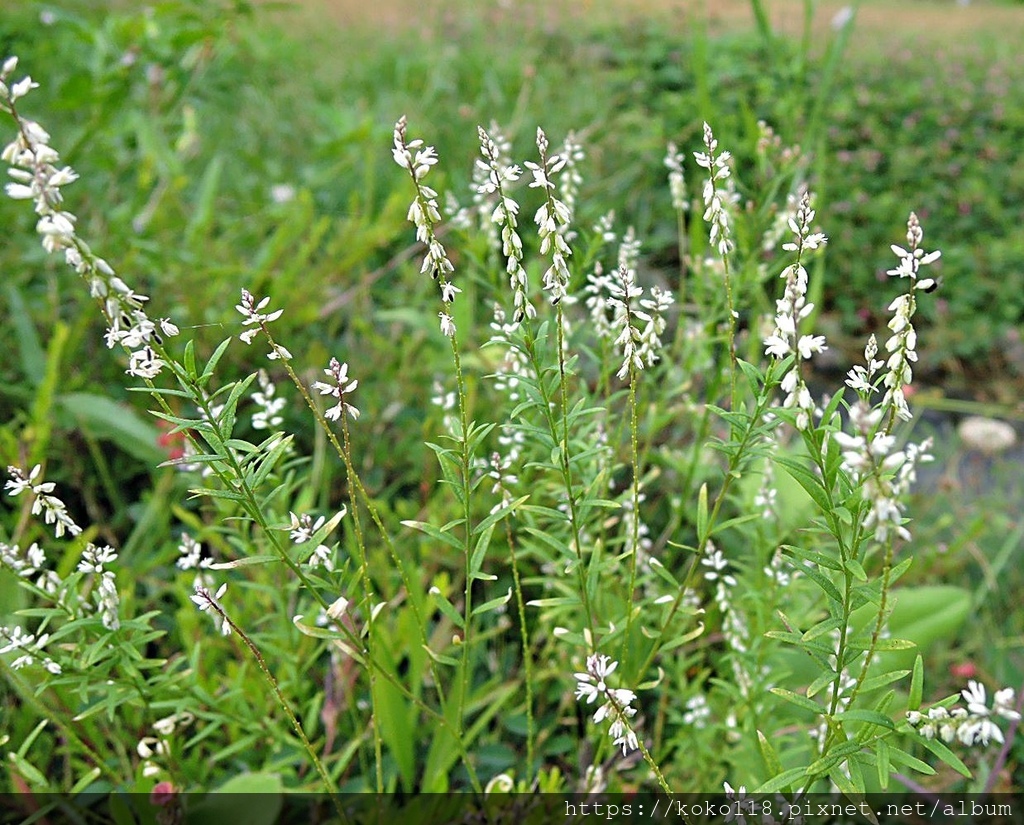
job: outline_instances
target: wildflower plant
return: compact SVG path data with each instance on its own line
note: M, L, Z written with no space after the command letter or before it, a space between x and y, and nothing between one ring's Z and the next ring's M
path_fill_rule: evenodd
M925 753L966 771L952 746L986 746L1004 739L996 720L1018 721L1013 692L969 684L961 707L925 702L923 657L904 658L916 643L900 638L899 600L914 548L908 496L931 446L903 436L916 352L916 301L935 286L920 270L939 256L922 251L923 231L913 214L891 276L906 289L892 304L884 361L872 336L860 364L832 397L814 397L808 372L827 343L813 326L806 263L824 244L808 190L781 193L792 239L780 246L734 232L740 175L706 123L695 161L705 172L703 215L724 312L708 327L701 305L682 301L642 265L640 237L611 218L587 216L584 146L574 133L559 144L537 129L528 161L513 162L514 140L480 128L473 204L487 224L442 212L442 194L426 182L441 159L401 118L393 127L392 150L421 262L441 301L427 308L433 345L451 353L422 422L434 464L416 484L391 479L359 447L382 434L387 411L373 409L373 363L353 350L306 364L281 321L292 310L272 282L241 288L231 335L207 354L193 341L177 346L178 325L146 314L148 303L82 240L61 189L77 179L21 106L35 86L9 58L0 72L0 108L15 136L1 154L13 172L7 195L32 204L45 251L60 255L82 277L107 326L106 344L124 349L128 374L184 448L166 462L190 499L171 508L179 524L157 583L135 575L112 530L80 523L40 464L9 467L6 491L21 509L15 532L0 543L0 560L26 598L0 629L0 666L20 705L60 732L81 789L98 779L128 789L202 788L218 759L256 771L304 760L286 779L296 789L396 790L621 788L636 783L666 791L737 786L797 794L835 786L850 794L887 786L896 771L931 771ZM734 264L766 254L782 276L774 313L747 323L763 332L740 358L740 311L752 297ZM666 165L681 231L688 206L683 152L670 145ZM224 677L252 670L275 709L271 720ZM303 455L305 440L280 429L301 410L317 427L312 456ZM225 355L233 347L263 362L257 372L233 376ZM132 748L103 744L117 722L140 734ZM10 759L26 782L46 784L23 751ZM586 748L563 748L551 730L587 739ZM509 758L492 777L494 744ZM178 739L195 728L187 754ZM458 254L483 247L501 255Z

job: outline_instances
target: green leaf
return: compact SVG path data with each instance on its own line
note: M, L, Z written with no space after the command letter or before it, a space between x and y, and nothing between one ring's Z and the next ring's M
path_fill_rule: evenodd
M895 747L891 746L889 750L889 758L891 763L911 769L921 774L931 776L937 773L931 766L919 759Z
M224 354L234 338L228 338L221 342L205 366L203 374L199 377L198 382L199 387L203 387L211 379L218 364Z
M866 582L868 579L866 572L860 562L851 558L846 560L845 565L846 570L857 580L860 582Z
M919 710L921 706L923 693L923 659L920 653L914 659L912 680L908 700L908 710Z
M440 611L447 617L461 630L465 630L465 620L462 615L447 598L447 597L435 588L430 591Z
M835 719L845 721L855 721L862 722L892 730L896 730L896 726L890 718L874 710L862 709L854 709L836 714Z
M886 740L879 738L875 743L875 747L876 765L879 784L883 790L887 790L890 777L890 748Z
M480 572L495 528L493 522L481 532L478 537L470 557L469 566L469 575L475 579Z
M971 772L959 757L943 743L936 739L929 740L922 737L920 742L923 746L934 754L944 763L969 780L972 776Z
M501 606L508 604L512 597L512 588L510 587L506 595L492 599L474 608L472 612L474 616L481 615L491 611Z
M766 794L775 793L779 791L789 791L794 783L802 783L807 774L807 769L802 767L798 767L786 771L778 775L754 789L751 793L758 794Z
M757 730L758 744L762 758L769 773L773 775L778 775L782 773L782 764L776 752L768 738L759 730Z
M775 456L773 460L784 468L789 475L802 487L823 512L827 514L831 511L831 502L820 480L800 462L783 456Z
M813 567L805 567L801 570L806 576L816 583L821 590L831 599L837 604L842 604L843 600L842 596L839 591L829 578L820 571Z
M434 526L425 522L421 522L412 520L405 520L400 523L404 526L420 531L437 540L461 551L463 548L463 544L457 537Z
M189 825L223 825L228 822L244 822L248 825L275 825L283 807L283 795L284 788L281 778L275 774L263 773L246 773L231 778L189 808L188 815Z
M905 669L895 670L872 677L865 680L862 685L862 691L866 693L878 689L901 679L911 672Z
M783 688L773 687L769 691L778 696L786 701L812 713L817 716L823 714L825 710L822 706L804 696Z

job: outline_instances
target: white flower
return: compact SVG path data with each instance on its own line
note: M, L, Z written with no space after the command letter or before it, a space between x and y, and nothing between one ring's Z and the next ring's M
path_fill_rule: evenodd
M443 335L449 338L453 338L456 332L456 327L453 318L448 314L442 311L438 313L440 320L440 329Z
M624 756L630 750L639 748L638 739L627 720L636 714L636 710L630 706L637 696L633 691L626 689L613 689L608 686L606 680L616 669L618 664L605 655L593 654L587 658L587 671L574 674L577 683L575 694L578 699L583 699L590 705L600 698L605 700L592 717L596 725L607 719L611 720L608 732L615 745L622 747Z
M325 418L336 421L340 419L343 413L347 413L353 420L358 420L360 411L345 400L345 396L354 391L358 386L358 380L350 379L348 375L348 364L339 362L336 358L332 357L328 368L323 371L332 380L328 382L315 382L313 386L321 395L330 396L338 399L338 403L325 412Z
M212 611L215 622L224 636L230 635L232 631L229 623L226 619L226 614L219 601L227 591L227 583L222 584L215 594L211 593L208 588L197 582L194 589L194 593L190 598L202 612Z

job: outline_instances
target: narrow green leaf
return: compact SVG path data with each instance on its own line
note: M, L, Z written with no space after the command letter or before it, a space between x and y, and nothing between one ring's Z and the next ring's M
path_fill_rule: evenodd
M462 542L455 536L448 532L445 532L433 525L423 522L412 520L405 520L401 522L402 525L419 531L437 540L461 551L464 548Z
M835 719L845 721L855 721L862 722L892 730L896 730L896 726L890 718L874 710L862 709L854 709L836 714Z
M782 456L775 456L773 460L785 469L787 473L803 488L824 513L829 513L831 509L829 498L820 481L811 471L795 460Z
M778 775L782 773L782 764L776 752L769 739L759 730L757 730L758 744L761 755L769 774Z
M207 363L202 374L198 380L198 384L201 388L211 379L218 364L224 354L234 338L229 338L224 340L220 343Z
M781 791L789 791L794 783L802 783L807 774L806 768L799 767L785 771L759 786L752 791L753 794L769 794Z
M928 776L935 775L936 771L929 765L921 760L895 747L890 746L889 757L891 763L907 768Z
M848 572L856 579L860 582L866 582L868 579L866 572L861 564L856 560L851 558L846 560L845 565Z
M770 692L790 703L795 705L816 715L821 715L825 709L820 705L811 700L806 697L783 688L773 687Z
M923 691L923 659L921 654L917 654L913 666L912 678L908 701L908 710L919 710L921 706Z
M439 610L447 617L461 630L465 630L465 620L462 615L447 598L438 589L434 588L430 592Z
M958 756L943 743L936 739L929 740L922 737L920 743L934 754L944 763L955 770L964 777L968 779L972 778L972 774L970 770Z
M472 612L474 616L481 615L491 611L501 606L507 605L512 596L512 588L509 587L507 594L490 600L474 608Z
M910 670L902 669L885 673L866 679L862 686L862 691L866 693L878 689L901 679L910 673Z
M875 743L875 752L877 773L879 784L884 791L888 788L890 777L890 749L886 740L880 738Z
M471 554L469 562L469 575L474 577L481 571L483 564L495 527L493 523L480 533L477 539L476 544Z

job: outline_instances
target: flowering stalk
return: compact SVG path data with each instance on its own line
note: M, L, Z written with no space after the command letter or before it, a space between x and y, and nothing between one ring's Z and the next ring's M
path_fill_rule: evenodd
M508 193L507 188L521 177L521 170L516 164L501 164L498 150L494 142L482 127L477 128L483 160L477 160L477 165L486 175L478 190L482 196L494 195L498 201L491 214L491 221L500 228L503 255L506 259L506 271L509 277L514 300L513 324L518 324L525 318L536 317L536 310L529 299L527 275L523 266L524 251L521 238L518 232L518 219L519 205ZM556 218L552 213L551 220Z
M462 742L465 711L469 690L470 654L472 649L473 581L472 479L473 459L469 442L472 436L468 414L468 401L455 325L450 312L451 304L459 290L447 278L454 268L436 236L435 225L440 221L435 192L421 182L431 167L438 161L434 147L423 147L423 140L408 141L404 116L395 125L393 156L397 164L409 172L415 192L407 218L416 226L417 238L428 246L421 272L430 272L439 283L444 308L440 314L442 334L450 340L457 387L460 429L457 436L461 488L459 498L463 506L462 525L465 572L464 594L465 628L462 643L461 679L457 702L456 735L460 749L465 747ZM525 295L525 271L520 280L515 276L510 258L510 269L516 286L522 290L522 296L517 292L517 310L529 314L533 309ZM503 175L488 178L488 185L493 184L500 200L497 209L513 215L512 209L500 187ZM507 255L516 248L512 238L518 239L513 230L507 237L502 233ZM480 789L473 767L466 762L475 789ZM487 134L480 128L482 143Z
M823 234L809 232L815 213L810 207L810 194L804 191L795 219L790 220L789 224L796 241L783 244L784 250L796 253L796 261L784 269L781 277L785 279L786 286L783 298L778 300L774 332L764 341L766 353L779 360L794 355L792 366L782 379L781 388L787 394L782 407L797 409L796 428L802 431L810 427L815 405L802 374L802 363L826 349L824 337L807 334L801 335L799 330L800 322L812 313L815 304L806 302L808 275L803 263L805 251L813 251L824 245L827 240Z
M609 286L612 296L609 302L614 311L621 328L614 345L622 347L623 361L617 375L620 380L628 377L629 393L631 460L632 466L632 502L630 570L627 597L627 622L622 644L622 657L626 657L626 641L631 638L632 623L634 615L633 602L635 589L639 546L640 467L638 437L638 414L636 396L636 374L644 368L644 360L641 356L640 349L643 339L641 332L634 324L634 319L650 322L650 316L632 307L632 302L643 294L643 289L635 283L633 270L621 265L618 271L621 284L611 282Z
M664 166L669 170L668 175L672 206L676 214L677 222L677 248L679 260L679 282L676 292L680 304L685 304L686 296L686 283L688 250L686 226L686 216L690 208L690 204L685 181L684 156L673 142L668 142ZM683 316L679 317L681 324Z
M724 282L726 294L729 330L729 347L731 371L731 401L734 410L737 403L736 388L737 384L736 325L737 314L734 307L730 257L735 247L731 237L730 216L725 204L725 193L722 187L730 175L729 161L732 155L727 150L716 154L719 142L714 138L711 127L705 121L703 129L704 152L695 152L694 156L698 165L710 172L703 188L703 199L705 206L703 218L709 225L709 242L718 252L724 267Z
M577 682L575 696L589 705L600 699L602 703L593 716L594 724L601 724L606 718L611 721L608 732L615 746L622 747L623 757L631 750L640 750L644 759L654 774L662 790L667 793L671 791L657 764L648 750L640 740L630 722L637 712L631 705L637 696L632 690L608 687L607 678L618 668L618 662L611 660L609 656L593 653L586 658L586 671L573 674Z
M892 244L891 249L900 259L898 266L886 273L891 276L909 279L909 292L897 297L888 307L895 315L887 324L892 333L886 344L886 350L890 355L886 365L888 369L883 381L886 391L882 404L887 407L889 416L886 431L891 432L896 419L908 420L912 417L906 404L905 389L912 381L912 363L917 361L916 344L917 336L912 321L916 308L916 295L918 291L931 292L937 284L932 278L920 278L920 268L931 264L941 256L940 250L927 253L919 247L924 234L915 213L911 213L907 225L907 235L908 249Z

